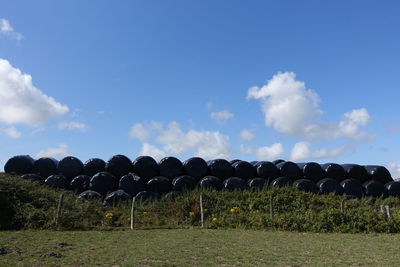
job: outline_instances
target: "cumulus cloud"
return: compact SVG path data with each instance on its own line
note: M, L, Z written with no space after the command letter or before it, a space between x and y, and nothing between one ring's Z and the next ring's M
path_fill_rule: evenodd
M248 155L250 155L254 153L254 149L253 148L249 146L245 146L244 144L240 144L239 149L240 153Z
M234 114L227 110L223 110L223 111L212 112L210 115L211 119L215 120L216 121L221 123L225 122L234 117Z
M155 136L154 141L161 147L157 147L147 142L143 143L141 154L144 151L155 151L155 154L175 155L179 156L189 152L191 152L196 156L202 157L207 159L218 158L226 158L231 155L231 151L228 136L224 135L217 131L201 131L192 129L187 131L182 130L181 126L176 122L171 122L165 126L161 123L153 122L149 124L134 124L139 125L133 135L130 132L130 136L143 142L150 138L149 131Z
M400 179L400 162L391 162L386 165L387 169L389 170L391 174L393 179Z
M13 126L6 128L1 131L7 136L13 139L17 139L21 137L22 134Z
M79 122L73 121L69 121L71 122L61 122L58 124L58 128L62 130L66 129L67 130L72 130L85 131L89 128L88 127L86 124Z
M68 148L69 147L65 144L61 144L57 147L52 147L42 150L39 151L36 155L37 158L44 157L52 157L57 159L61 159L69 155Z
M167 156L167 153L164 151L148 143L143 143L141 149L139 153L139 156L150 156L154 158L154 159L158 161Z
M321 149L313 151L310 148L310 143L302 141L295 144L291 152L290 159L294 161L298 161L314 159L318 159L336 157L340 155L344 152L344 147L339 147L329 150L325 149Z
M133 125L130 130L129 135L130 138L134 138L139 140L143 142L147 140L150 136L150 129L143 124L141 123L137 123Z
M19 123L33 126L37 126L54 117L62 115L68 112L68 107L57 102L53 98L46 95L35 87L32 83L32 77L27 74L23 74L19 69L15 68L6 60L0 58L0 122L8 124L14 124Z
M15 31L8 20L4 18L1 18L0 21L0 36L4 36L10 38L18 40L21 40L23 37L24 36L20 33Z
M274 160L280 157L284 154L284 149L282 144L280 143L275 143L270 146L266 146L257 148L256 153L257 159L261 161L262 160L264 160L269 161Z
M279 132L289 136L311 139L335 139L345 137L352 139L361 139L369 136L368 134L361 131L360 127L367 125L370 118L367 109L363 108L353 110L344 114L342 120L338 123L321 123L320 118L323 113L319 106L320 101L317 93L312 90L306 88L304 82L296 80L296 74L292 72L277 73L264 87L253 87L248 90L247 99L259 99L262 104L262 110L265 116L265 124L272 127Z
M254 139L255 135L254 134L251 130L247 129L243 129L240 133L240 135L239 135L242 140L249 141L253 139Z

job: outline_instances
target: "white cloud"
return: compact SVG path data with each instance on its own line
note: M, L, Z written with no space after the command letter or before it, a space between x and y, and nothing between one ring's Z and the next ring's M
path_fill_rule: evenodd
M240 133L240 137L242 140L249 141L253 139L254 139L255 135L254 134L251 130L247 129L243 129Z
M226 158L230 156L231 152L229 144L229 137L218 132L190 130L185 133L177 122L170 122L166 128L162 129L157 139L158 143L163 145L164 150L168 153L180 155L192 150L194 151L195 156L203 157L208 159L215 158Z
M52 157L57 159L61 159L69 155L68 148L69 147L65 144L61 144L57 147L53 147L43 150L39 151L36 155L37 158L44 157Z
M35 126L37 126L54 117L62 115L68 112L68 107L57 102L53 98L46 95L32 85L32 76L22 73L19 69L15 68L6 60L0 58L0 122L8 124L13 124L20 123Z
M1 18L0 21L0 36L2 35L13 39L20 40L24 37L23 36L21 33L15 31L13 27L12 27L10 23L7 19Z
M245 146L244 144L240 144L239 149L240 153L248 155L250 155L254 153L254 149L253 148L249 146Z
M20 132L13 126L6 128L1 131L7 136L13 139L17 139L21 137L21 132Z
M344 152L344 147L338 147L330 150L322 149L317 150L313 151L310 148L310 143L306 142L299 142L294 145L294 146L291 152L290 159L294 161L308 160L312 159L316 159L327 158L336 157L340 155Z
M390 162L392 163L388 163L386 167L387 167L391 174L393 179L399 179L400 177L400 162Z
M137 123L133 125L130 130L129 135L130 138L134 138L139 140L143 142L147 140L150 136L150 129L141 123Z
M212 112L210 115L211 119L212 119L216 121L221 123L225 122L234 117L234 114L230 112L227 110L222 110L224 111Z
M155 135L154 141L161 146L159 148L149 143L150 142L145 142L142 147L142 155L146 151L152 151L156 154L169 155L175 155L179 156L189 152L191 152L196 156L202 157L207 159L218 158L226 158L231 155L231 151L229 143L229 137L217 131L201 131L195 130L183 131L177 122L172 122L165 126L162 124L157 122L153 122L150 124L135 124L140 126L138 131L134 131L134 137L142 141L146 140L150 138L149 132Z
M153 157L156 161L158 161L167 156L167 153L164 151L148 143L143 143L142 146L140 153L139 151L139 156L149 156Z
M69 121L71 122L61 122L58 124L58 128L62 130L66 129L67 130L74 130L85 131L89 128L88 127L86 124L79 122L73 121Z
M280 143L275 143L270 146L259 147L256 151L256 155L258 160L267 160L269 161L274 160L278 158L284 154L284 149L282 144Z
M323 112L319 109L319 96L313 91L306 88L304 82L297 81L295 73L291 72L277 73L264 87L253 87L249 89L247 99L260 99L262 104L262 110L265 116L265 122L267 126L271 126L277 131L286 135L310 139L335 139L345 137L352 139L359 139L369 137L369 135L361 131L360 127L368 124L369 120L369 115L367 109L363 108L353 110L344 114L342 121L338 123L321 123L320 118Z

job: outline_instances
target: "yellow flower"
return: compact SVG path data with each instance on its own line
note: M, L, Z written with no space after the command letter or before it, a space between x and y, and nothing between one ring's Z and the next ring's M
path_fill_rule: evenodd
M214 217L212 220L212 222L217 222L218 220L218 219Z
M148 215L148 213L149 212L145 211L144 210L143 215Z
M195 213L191 211L190 213L189 211L189 216L191 217L195 216Z
M241 209L238 207L234 207L230 209L230 212L233 213L237 212Z
M109 212L110 213L106 213L105 216L108 220L109 219L113 218L113 213Z

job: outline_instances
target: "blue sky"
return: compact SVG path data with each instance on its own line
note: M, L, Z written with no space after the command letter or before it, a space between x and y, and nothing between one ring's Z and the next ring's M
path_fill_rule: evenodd
M207 158L223 157L228 159L269 160L280 158L303 161L388 165L394 175L400 175L399 141L400 123L398 112L400 61L400 22L398 1L139 1L0 1L0 166L12 155L29 154L34 157L75 155L84 161L92 157L107 159L115 154L124 154L133 159L140 154L150 154L157 158L167 155L176 156L182 160L197 155Z

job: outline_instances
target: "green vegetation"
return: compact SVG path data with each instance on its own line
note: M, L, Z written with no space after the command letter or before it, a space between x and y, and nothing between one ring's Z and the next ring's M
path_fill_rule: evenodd
M197 191L187 192L179 196L174 200L165 198L160 201L138 206L135 213L135 228L140 229L169 228L177 229L196 227L200 226L200 213L199 196L203 194L205 216L205 228L224 229L228 228L282 230L308 232L341 232L345 233L376 232L396 233L400 231L400 200L392 198L373 200L367 198L359 200L345 200L340 196L327 195L321 196L296 190L292 188L280 188L254 192L247 191L233 192ZM65 195L64 207L58 229L128 229L130 222L130 209L131 203L122 203L113 207L103 207L99 201L76 201L76 195L70 192L52 189L34 182L25 181L15 176L0 174L0 209L4 215L0 219L0 229L56 229L54 221L59 196L62 191ZM379 212L379 207L383 204L392 206L392 218L387 218ZM269 206L271 197L273 206L273 217L269 212ZM343 210L340 206L343 200Z
M0 266L267 266L302 266L306 265L343 266L363 265L370 266L398 266L400 235L380 234L331 234L261 231L232 229L228 230L198 229L182 229L164 230L104 231L15 231L0 232L0 246L5 249L6 254L0 256Z

